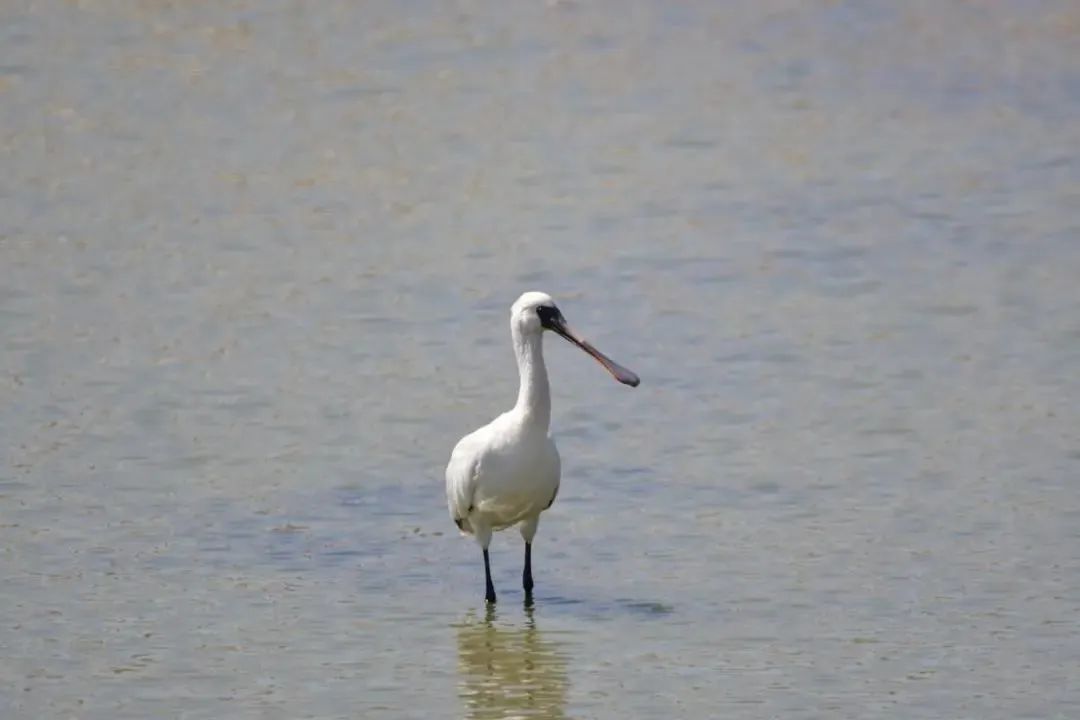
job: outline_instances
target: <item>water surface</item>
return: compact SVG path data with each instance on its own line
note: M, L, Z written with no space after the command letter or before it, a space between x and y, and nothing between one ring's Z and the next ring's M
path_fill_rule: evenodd
M104 1L9 3L0 11L0 468L0 715L6 718L559 718L1070 718L1080 715L1080 438L1080 124L1079 14L1071 2L895 3L884 2L642 3L172 3ZM644 378L631 392L557 338L547 343L564 485L536 540L537 606L521 606L519 537L503 532L492 547L500 607L485 614L479 551L457 534L444 509L441 471L456 439L510 405L516 392L506 309L523 289L552 292L572 324Z

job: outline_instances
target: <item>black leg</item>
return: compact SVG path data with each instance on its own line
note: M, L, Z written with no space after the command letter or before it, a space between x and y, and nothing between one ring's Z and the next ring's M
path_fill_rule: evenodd
M523 586L526 597L526 602L530 602L532 591L534 586L531 568L531 543L525 542L525 554L523 576Z
M488 549L484 549L483 554L485 570L486 590L486 601L491 604L496 603L496 597L494 587L491 576L489 557Z

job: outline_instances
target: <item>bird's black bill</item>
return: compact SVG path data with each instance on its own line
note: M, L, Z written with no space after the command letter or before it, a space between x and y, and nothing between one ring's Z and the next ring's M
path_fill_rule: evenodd
M551 308L555 312L545 313L540 315L543 326L555 332L570 342L576 345L595 359L619 382L634 387L639 386L640 380L637 374L619 364L601 352L590 343L571 329L557 309Z

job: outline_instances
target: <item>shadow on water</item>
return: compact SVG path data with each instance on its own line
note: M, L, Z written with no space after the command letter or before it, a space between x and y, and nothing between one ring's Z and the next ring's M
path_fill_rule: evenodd
M547 613L566 614L593 621L605 621L629 615L644 620L663 619L675 613L675 606L664 602L628 598L598 599L579 597L570 597L558 595L537 595L535 599L536 606L544 608Z
M482 619L470 614L457 628L459 667L459 692L469 718L476 720L509 717L532 718L564 718L568 689L567 658L564 648L538 628L531 608L526 608L523 624L519 627L500 625L496 622L496 609L489 608Z

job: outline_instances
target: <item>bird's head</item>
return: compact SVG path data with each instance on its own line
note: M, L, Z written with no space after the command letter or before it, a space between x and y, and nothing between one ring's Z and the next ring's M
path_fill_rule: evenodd
M551 297L543 292L530 291L521 295L511 308L511 323L516 332L525 337L531 335L538 336L546 330L554 332L580 348L595 359L621 383L635 387L641 382L636 374L607 357L571 328Z

